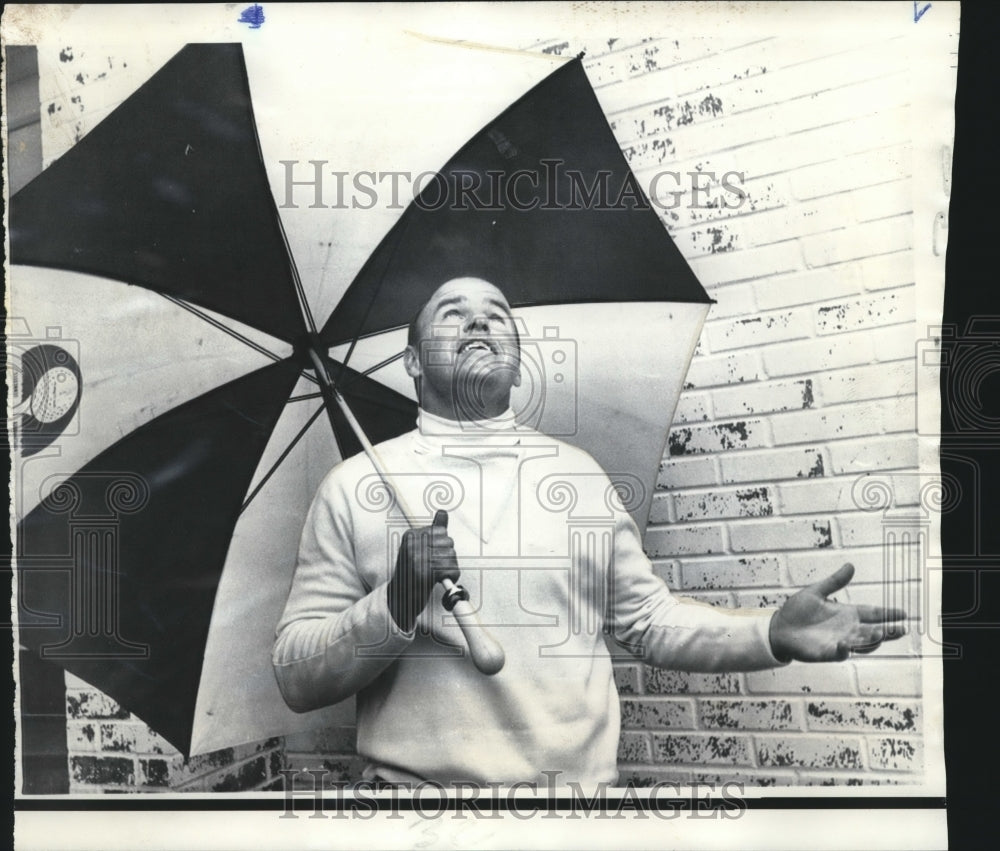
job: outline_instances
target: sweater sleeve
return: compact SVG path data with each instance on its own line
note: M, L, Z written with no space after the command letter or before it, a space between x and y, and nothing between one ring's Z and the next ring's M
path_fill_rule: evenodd
M637 658L653 666L678 670L702 672L763 670L784 665L772 654L769 638L769 625L775 609L722 609L672 594L664 582L653 573L651 565L642 548L638 529L628 514L621 510L617 515L609 586L611 595L609 615L616 640Z
M287 704L295 711L304 712L344 700L369 684L411 644L415 634L402 632L388 611L386 577L376 584L364 579L377 573L364 570L357 558L362 545L357 541L348 502L335 472L322 485L308 513L299 548L298 561L286 607L277 628L272 660L277 682Z

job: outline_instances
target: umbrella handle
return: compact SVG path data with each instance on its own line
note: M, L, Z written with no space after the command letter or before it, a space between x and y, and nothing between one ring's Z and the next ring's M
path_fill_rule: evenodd
M505 664L505 653L501 646L481 624L470 602L468 592L463 586L454 584L450 579L444 578L441 583L446 590L441 603L451 612L460 626L469 648L470 656L477 669L483 674L491 676L499 672Z

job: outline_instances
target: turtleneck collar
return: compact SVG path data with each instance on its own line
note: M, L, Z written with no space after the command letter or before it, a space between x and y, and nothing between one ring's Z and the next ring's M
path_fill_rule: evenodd
M485 446L509 446L519 444L521 436L518 432L514 412L509 408L497 417L471 421L462 421L450 420L433 414L418 408L417 431L419 441L426 445L440 445L444 443L467 443Z
M422 408L418 408L417 426L422 435L429 436L453 437L458 436L480 436L484 434L500 434L514 431L516 427L515 415L509 406L500 416L478 420L461 421L447 419L430 413Z

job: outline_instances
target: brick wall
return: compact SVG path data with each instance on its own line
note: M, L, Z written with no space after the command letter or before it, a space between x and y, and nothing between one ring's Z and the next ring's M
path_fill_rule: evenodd
M161 737L103 693L67 673L65 737L68 746L69 793L158 792L221 792L282 790L280 770L285 766L283 740L279 738L221 750L186 759Z
M858 571L841 600L882 603L886 509L919 525L914 365L915 328L909 100L903 39L882 41L860 34L849 45L818 38L653 41L639 44L551 45L566 53L588 48L588 71L596 84L626 77L612 89L598 90L630 164L647 186L658 171L694 172L701 194L663 179L661 185L685 191L676 207L663 195L665 225L716 302L709 315L671 428L645 543L660 575L678 592L716 605L777 606L793 591L850 561ZM617 670L624 725L619 754L622 777L637 781L738 779L761 785L906 783L918 780L922 767L920 666L917 635L842 665L804 666L750 674L695 675L623 664ZM915 611L914 579L892 586L895 598ZM743 204L720 181L729 172L742 173Z

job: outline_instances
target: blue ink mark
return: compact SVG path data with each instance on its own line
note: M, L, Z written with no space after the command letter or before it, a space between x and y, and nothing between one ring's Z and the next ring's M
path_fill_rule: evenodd
M257 3L243 10L241 14L238 22L242 23L249 24L251 28L256 29L260 28L265 21L265 18L262 6Z
M914 0L913 5L914 23L918 22L931 7L932 3L928 3L920 9L918 0Z

